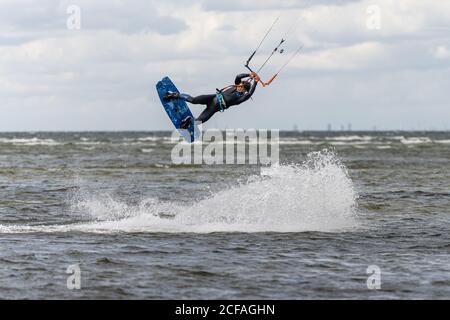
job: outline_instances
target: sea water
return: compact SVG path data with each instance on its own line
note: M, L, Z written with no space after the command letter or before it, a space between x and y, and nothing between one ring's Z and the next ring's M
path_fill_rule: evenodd
M280 163L269 165L174 165L171 160L171 151L176 143L169 132L81 133L0 133L0 298L167 299L309 299L450 298L450 132L280 132ZM67 284L71 265L80 269L80 289L70 290ZM373 270L378 270L379 288L367 284Z

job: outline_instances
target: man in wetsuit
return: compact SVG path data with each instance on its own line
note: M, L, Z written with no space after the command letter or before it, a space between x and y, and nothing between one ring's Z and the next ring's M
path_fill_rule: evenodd
M209 120L216 112L220 111L222 112L232 106L238 105L248 100L252 96L255 91L259 78L255 72L250 74L240 74L236 76L235 85L230 86L217 92L217 94L203 95L193 97L187 94L183 94L168 92L164 98L165 100L178 99L182 99L192 104L199 104L206 105L206 108L195 121L203 123ZM186 129L189 127L192 121L192 117L186 117L181 123L181 128ZM242 80L246 78L251 78L248 80Z

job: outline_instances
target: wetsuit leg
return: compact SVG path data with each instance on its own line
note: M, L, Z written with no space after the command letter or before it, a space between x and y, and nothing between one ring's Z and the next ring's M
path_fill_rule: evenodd
M220 111L220 109L218 105L216 104L214 100L212 102L207 105L207 107L200 115L196 120L196 121L204 123L208 121L216 112Z
M216 96L215 94L206 95L202 95L194 97L191 96L187 94L181 94L180 97L181 97L186 101L192 104L203 104L207 106L206 108L200 115L196 120L197 121L204 123L210 119L216 112L220 111L220 107L217 105Z
M212 103L216 96L215 94L207 95L202 95L194 97L188 96L190 95L185 95L183 94L182 96L185 100L186 101L192 104L201 104L208 105Z

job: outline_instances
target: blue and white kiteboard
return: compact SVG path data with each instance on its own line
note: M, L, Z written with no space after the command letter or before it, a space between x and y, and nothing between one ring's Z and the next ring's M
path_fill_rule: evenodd
M166 77L157 83L156 88L160 99L162 104L168 115L173 124L183 138L189 143L193 142L200 136L200 132L197 126L193 120L190 126L186 129L181 129L180 127L182 120L189 116L190 116L194 119L193 115L189 108L184 100L180 99L173 99L169 101L164 100L164 97L169 91L175 93L180 93L169 77Z

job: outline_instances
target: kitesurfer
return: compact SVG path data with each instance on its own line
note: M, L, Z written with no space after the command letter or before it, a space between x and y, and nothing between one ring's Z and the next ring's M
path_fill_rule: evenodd
M206 105L206 108L195 121L203 123L207 121L217 112L222 112L232 106L238 105L248 100L254 94L257 84L260 79L256 73L253 72L249 74L247 73L240 74L236 76L235 83L221 90L217 90L217 94L202 95L194 97L187 94L168 92L164 98L165 100L182 99L192 104ZM189 116L182 120L181 125L181 129L187 129L192 122L192 117Z

